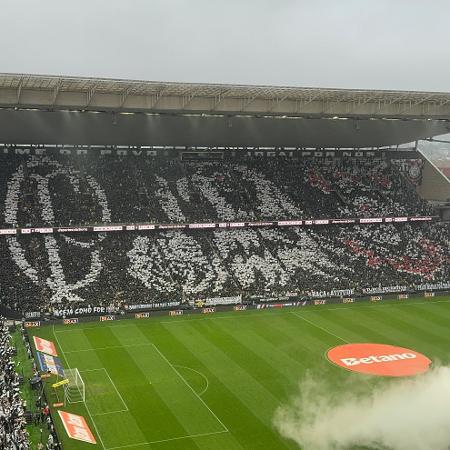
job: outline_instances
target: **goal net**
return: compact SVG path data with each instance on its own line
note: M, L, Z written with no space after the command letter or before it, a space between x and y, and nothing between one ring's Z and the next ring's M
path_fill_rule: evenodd
M85 385L83 380L77 368L71 369L65 369L65 376L69 382L64 385L65 397L65 403L77 403L85 401Z

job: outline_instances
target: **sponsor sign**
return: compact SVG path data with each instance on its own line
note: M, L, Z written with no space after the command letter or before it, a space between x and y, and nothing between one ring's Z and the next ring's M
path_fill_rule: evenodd
M326 300L324 299L315 299L317 300L313 300L313 304L316 305L324 305L326 304Z
M65 379L63 380L62 380L56 383L52 384L52 388L56 388L64 385L69 384L69 379Z
M24 328L29 328L40 327L40 321L28 321L24 322Z
M431 361L427 356L410 349L390 345L367 343L358 343L337 346L328 351L327 356L330 361L338 366L354 372L372 375L396 377L410 376L426 372L429 368Z
M203 308L202 311L203 314L211 314L215 312L215 308L211 307L206 307L208 308Z
M64 377L64 371L63 367L59 358L46 354L42 353L38 351L37 354L37 358L42 372L49 372L60 377Z
M1 229L0 231L0 235L12 235L17 234L17 230L15 229Z
M63 324L66 325L76 324L80 321L79 320L78 318L68 318L63 320Z
M59 233L88 232L109 232L124 231L149 230L199 229L231 228L287 226L303 226L337 224L350 224L354 223L364 224L404 222L432 221L438 217L428 216L417 216L413 217L386 217L341 219L337 218L325 219L298 220L265 222L225 222L165 224L132 224L108 225L81 227L52 227L42 228L36 227L32 228L0 229L0 235L5 234L28 234Z
M377 295L375 296L371 296L370 299L371 302L377 302L382 300L382 296Z
M91 431L84 418L84 417L63 411L59 410L58 413L61 419L65 429L67 433L70 438L82 441L93 444L96 444L96 440Z
M355 299L354 301L354 298L343 298L342 303L354 303Z
M235 305L233 309L236 311L243 311L247 310L247 305Z
M33 336L33 338L36 350L40 352L48 354L54 356L58 356L57 353L56 348L53 342L40 338L36 336Z
M398 297L399 300L408 299L409 297L409 295L407 294L399 294Z
M150 317L150 313L148 312L143 312L141 313L135 313L135 317L136 319L140 319L149 318Z
M111 321L115 320L115 316L113 315L103 315L105 316L100 316L99 319L101 321Z
M172 316L178 316L183 315L184 310L171 310L170 312L169 310L169 315Z
M424 297L427 298L431 298L435 296L435 292L424 292Z

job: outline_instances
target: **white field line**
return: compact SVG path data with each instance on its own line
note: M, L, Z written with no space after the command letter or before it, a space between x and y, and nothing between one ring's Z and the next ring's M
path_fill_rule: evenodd
M327 333L328 334L333 336L346 343L348 343L350 342L346 340L330 331L324 328L305 318L301 315L295 312L292 312L290 313L301 319L305 321L311 325Z
M104 444L102 439L95 422L87 404L87 402L84 402L84 404L91 420L92 424L93 424L98 437L103 448L103 449L107 450ZM63 349L59 341L54 329L54 324L52 327L54 336L63 355L65 361L68 368L70 368L67 358Z
M184 439L204 437L216 435L228 432L226 429L221 431L206 433L188 435L172 438L147 442L143 442L132 444L107 448L106 450L113 450L138 446L143 446L167 442Z
M130 410L126 409L124 409L120 410L110 411L106 412L93 414L94 417L108 415L112 414L128 412Z
M200 401L209 411L215 418L220 424L223 428L224 433L229 431L228 429L218 417L209 407L201 397L195 391L184 378L176 368L166 357L159 349L154 343L153 345L155 349L159 354L166 362L179 377L183 382L194 394Z
M85 352L101 350L117 349L133 347L148 346L152 346L152 344L150 343L138 343L134 344L128 344L111 346L101 347L96 347L88 349L84 349L69 351L64 352L67 354L69 354Z
M69 328L61 330L56 330L56 333L61 333L77 331L81 331L87 329L101 329L105 327L118 328L126 327L130 325L125 324L113 325L106 325L102 322L101 324L97 326L83 327L77 326L75 329L72 325L67 327ZM115 319L118 321L121 319Z
M206 392L209 386L209 381L207 377L202 373L192 368L185 366L178 365L174 365L175 367L182 368L186 369L198 374L199 375L206 381L206 387L197 395L201 396Z
M115 384L111 378L106 368L103 368L105 372L117 394L121 400L126 409L126 411L129 411L129 409L122 396L117 388Z

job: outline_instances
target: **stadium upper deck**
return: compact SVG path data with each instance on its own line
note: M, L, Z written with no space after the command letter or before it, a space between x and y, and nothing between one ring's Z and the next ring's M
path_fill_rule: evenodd
M10 74L0 74L0 102L2 106L65 108L93 110L140 111L151 112L188 112L209 113L281 115L333 117L402 118L412 119L427 118L450 120L450 93L436 92L348 89L270 86L255 86L216 84L182 83L52 76L44 75Z
M376 147L404 143L449 132L450 108L450 93L357 90L286 87L175 83L13 74L0 74L0 121L9 125L0 131L0 141L7 143L36 143L160 145L190 145L330 147Z

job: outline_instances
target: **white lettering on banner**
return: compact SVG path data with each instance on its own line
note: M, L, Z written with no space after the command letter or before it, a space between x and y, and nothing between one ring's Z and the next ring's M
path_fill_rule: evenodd
M175 307L180 305L182 303L179 301L174 301L172 302L157 302L145 304L137 304L125 305L125 309L130 311L142 309L163 309Z
M287 226L302 225L303 223L303 221L301 220L288 220L286 221L279 221L277 222L278 226Z
M359 358L342 358L341 360L345 365L350 366L355 366L361 364L367 364L380 363L401 360L408 359L412 359L416 358L416 355L412 353L403 353L401 354L383 355L375 356L371 356Z
M145 224L147 225L137 225L137 229L140 230L153 230L155 229L155 225L149 225Z
M197 229L211 228L215 228L217 224L213 223L194 223L192 224L188 224L188 228Z
M69 233L76 232L109 232L124 231L147 230L202 229L225 228L245 228L283 226L322 225L327 224L351 224L355 223L366 224L387 222L403 222L432 221L436 218L431 216L430 217L378 218L328 219L291 220L285 221L263 222L227 222L193 223L195 224L183 223L149 224L124 224L112 226L74 227L51 227L42 228L38 227L28 228L0 229L0 235L35 234Z
M15 229L1 229L0 231L0 235L12 235L17 234L17 230Z
M450 289L450 282L440 282L438 283L428 283L417 285L415 285L415 289L420 291L424 291L429 290L429 291L436 290L441 290Z
M143 157L153 158L163 156L172 151L187 153L193 157L189 159L211 159L215 156L223 156L223 153L216 150L228 149L227 155L247 157L253 157L257 156L271 158L281 157L293 159L304 158L364 158L379 159L384 158L389 149L375 151L371 150L321 150L313 149L305 150L292 147L279 148L267 147L237 147L233 146L219 147L192 147L190 152L185 152L185 147L167 146L117 146L117 148L111 148L101 145L84 146L80 148L76 146L65 146L49 144L44 144L38 148L31 144L19 144L8 146L3 144L0 151L4 154L49 156L56 155L73 155L82 156L98 154L102 156ZM393 162L403 162L403 160L398 161L393 159ZM416 162L415 158L407 161Z
M117 231L121 231L123 228L123 226L119 225L121 226L95 226L93 227L93 231L100 232L106 232Z
M410 287L403 285L398 285L394 286L389 286L381 287L383 286L375 287L363 288L362 291L363 294L377 294L390 293L394 293L408 291Z
M79 440L93 444L96 444L96 440L83 417L74 414L59 410L58 413L61 419L65 429L67 433L70 438Z
M366 223L364 224L373 223L381 223L383 222L383 218L360 218L359 221L359 223Z
M201 300L203 302L204 306L209 306L224 305L237 304L242 302L242 295L237 295L239 296L223 297L208 298Z

